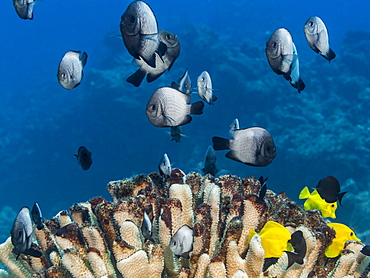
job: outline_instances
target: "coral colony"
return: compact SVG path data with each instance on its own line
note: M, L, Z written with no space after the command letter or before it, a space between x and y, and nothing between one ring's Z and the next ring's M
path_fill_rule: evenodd
M42 256L38 258L22 254L18 258L13 249L10 238L0 246L0 259L9 271L2 270L0 277L185 277L359 277L366 277L370 258L361 253L364 244L358 241L347 241L339 255L334 258L325 257L325 253L335 237L335 231L329 227L318 210L305 210L283 193L277 194L269 190L260 189L262 179L248 178L226 175L215 178L210 175L202 176L194 171L187 175L175 168L166 180L157 172L108 183L108 190L113 198L113 203L100 197L94 198L87 202L75 204L70 208L70 212L62 211L52 219L44 221L44 228L35 232L36 240L31 247L42 252ZM288 231L287 236L292 240L278 239L283 246L292 245L291 251L281 250L279 257L266 258L276 251L260 242L264 236L261 231L267 222ZM171 239L178 230L185 225L189 226L192 230L193 241L191 251L186 255L174 254L170 245ZM142 224L149 219L152 225L151 238L143 235ZM299 234L302 238L300 243L293 239L293 234ZM291 261L291 254L300 257L297 261Z

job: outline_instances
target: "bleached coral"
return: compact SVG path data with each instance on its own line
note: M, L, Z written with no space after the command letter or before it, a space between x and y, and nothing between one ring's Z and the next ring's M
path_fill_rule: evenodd
M264 199L259 198L260 182L254 178L240 178L228 175L217 178L191 173L186 175L176 168L169 179L165 180L157 173L137 176L126 180L110 182L107 188L113 198L113 203L101 198L95 198L87 202L73 205L68 213L64 210L52 219L46 220L44 229L36 231L37 244L33 247L42 251L43 255L40 259L21 254L17 261L10 239L0 245L0 260L8 269L8 273L1 272L2 277L102 277L106 278L125 277L228 277L351 277L368 277L366 269L370 262L369 258L360 253L363 243L348 241L341 255L334 259L327 259L324 254L325 249L330 243L336 233L328 227L318 211L306 211L283 193L276 194L268 189ZM259 234L255 234L248 243L248 234L251 228L259 232L266 222L271 220L280 223L292 233L297 230L301 230L307 246L307 251L302 265L295 263L287 269L288 257L285 253L267 268L265 264L265 254ZM189 259L176 257L169 248L170 239L182 225L188 225L194 229L193 249ZM153 225L152 235L153 241L145 239L141 231L145 211Z

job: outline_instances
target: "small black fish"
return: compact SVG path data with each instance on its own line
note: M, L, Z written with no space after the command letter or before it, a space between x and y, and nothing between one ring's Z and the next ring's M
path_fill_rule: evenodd
M302 231L298 230L299 231L295 231L291 236L291 238L289 241L292 245L294 249L294 252L286 251L286 252L288 256L288 264L287 268L289 268L295 262L302 265L304 257L305 257L307 248L305 239L303 235Z
M35 202L32 208L31 215L33 221L36 225L37 229L39 230L43 229L44 225L42 221L42 215L41 210L38 203L36 202Z
M341 204L343 196L347 193L347 191L343 192L340 193L340 185L338 181L335 177L331 176L329 176L319 181L317 186L316 187L317 192L318 192L322 199L323 199L328 203L334 203L338 200L340 204Z
M268 177L264 178L262 175L258 180L259 180L260 184L261 185L259 194L258 199L258 201L263 201L266 194L267 188L267 183Z
M34 0L13 0L13 5L16 11L16 12L21 19L28 19L32 20L33 18L33 10L35 2Z
M182 137L186 136L182 133L182 126L174 126L176 127L171 127L171 129L170 134L172 138L171 141L180 142L181 137Z
M32 225L29 208L25 206L19 212L13 223L11 231L11 241L14 247L14 249L17 254L17 259L21 253L32 256L37 257L41 257L42 253L39 251L32 248L31 249L33 232L34 232Z
M74 154L76 157L83 170L88 170L92 164L92 154L86 147L82 146L80 146L78 150L78 154Z

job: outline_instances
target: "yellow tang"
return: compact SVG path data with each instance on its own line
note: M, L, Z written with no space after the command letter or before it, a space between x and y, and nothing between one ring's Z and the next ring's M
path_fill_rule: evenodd
M326 248L325 253L326 257L331 258L333 258L339 256L343 249L345 244L348 240L361 241L361 240L357 238L353 230L351 229L347 226L343 224L337 223L328 223L328 226L334 229L336 233L335 237L330 245Z
M308 187L306 187L300 192L299 199L307 199L304 204L304 209L306 210L310 210L315 209L319 210L324 218L329 217L333 218L335 220L336 216L335 212L338 206L337 207L337 202L332 203L328 203L323 199L321 197L317 191L316 188L311 194L309 191Z
M291 235L289 231L285 227L278 223L273 221L268 221L263 228L259 233L261 239L261 243L265 253L265 258L278 258L282 255L284 251L292 251L294 250L291 245L291 244L287 242L291 239ZM251 238L257 233L251 228L248 237L248 242L250 242Z

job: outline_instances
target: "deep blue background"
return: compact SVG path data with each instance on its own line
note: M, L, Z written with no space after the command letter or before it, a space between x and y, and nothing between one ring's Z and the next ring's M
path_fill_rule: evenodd
M123 54L123 61L131 73L136 69L130 64L131 58L119 37L120 18L130 1L102 1L50 0L38 1L34 9L34 20L23 20L18 17L12 5L12 1L0 1L0 33L1 37L0 82L0 206L11 206L16 212L24 205L32 206L34 200L39 202L47 219L76 202L84 201L96 196L110 197L106 190L106 184L110 181L157 170L157 163L164 152L168 152L171 161L186 172L196 169L211 141L212 136L228 136L228 126L236 116L240 119L242 128L253 125L268 126L267 122L249 122L248 106L264 107L260 103L250 102L250 96L234 98L238 89L229 84L222 84L223 79L213 80L214 87L230 89L215 91L219 99L213 107L206 105L203 116L194 116L191 124L183 128L187 136L180 144L173 143L164 129L156 128L149 123L145 115L145 106L152 93L159 87L169 84L180 77L185 68L189 67L193 84L200 72L207 69L207 65L196 65L197 56L192 57L191 61L178 60L170 73L166 73L158 80L150 84L145 83L137 89L123 81L128 76L122 75L122 82L114 93L103 88L91 92L88 85L96 81L88 77L91 70L109 68L109 61L115 52ZM303 24L310 16L317 15L323 18L329 30L331 46L340 55L340 46L345 33L350 29L369 30L370 20L369 14L370 1L288 1L208 1L201 0L184 1L149 1L159 23L159 28L171 31L181 36L189 24L203 24L214 30L224 41L226 46L233 46L248 38L263 47L270 34L279 27L287 27L292 34L299 52L301 65L317 56L307 45L303 32ZM263 168L254 168L223 158L224 152L217 152L219 167L242 176L269 176L269 186L276 191L298 192L304 185L315 186L318 180L328 175L339 175L342 181L351 178L344 169L334 168L330 171L318 172L294 170L299 158L288 163L281 163L283 150L277 146L278 155L270 166ZM59 61L67 50L85 50L89 56L82 85L68 92L58 84L56 74ZM73 155L80 145L85 145L93 154L93 164L90 170L82 171ZM286 86L288 93L295 93L282 78L274 75L266 62L263 66L272 78L281 78L282 86ZM208 55L195 49L194 54L201 56ZM275 97L271 91L271 99L262 99L265 104ZM213 63L223 63L216 56ZM243 104L247 109L235 109ZM288 182L284 183L285 176L289 177ZM242 116L238 111L247 111ZM307 94L315 94L307 89Z

